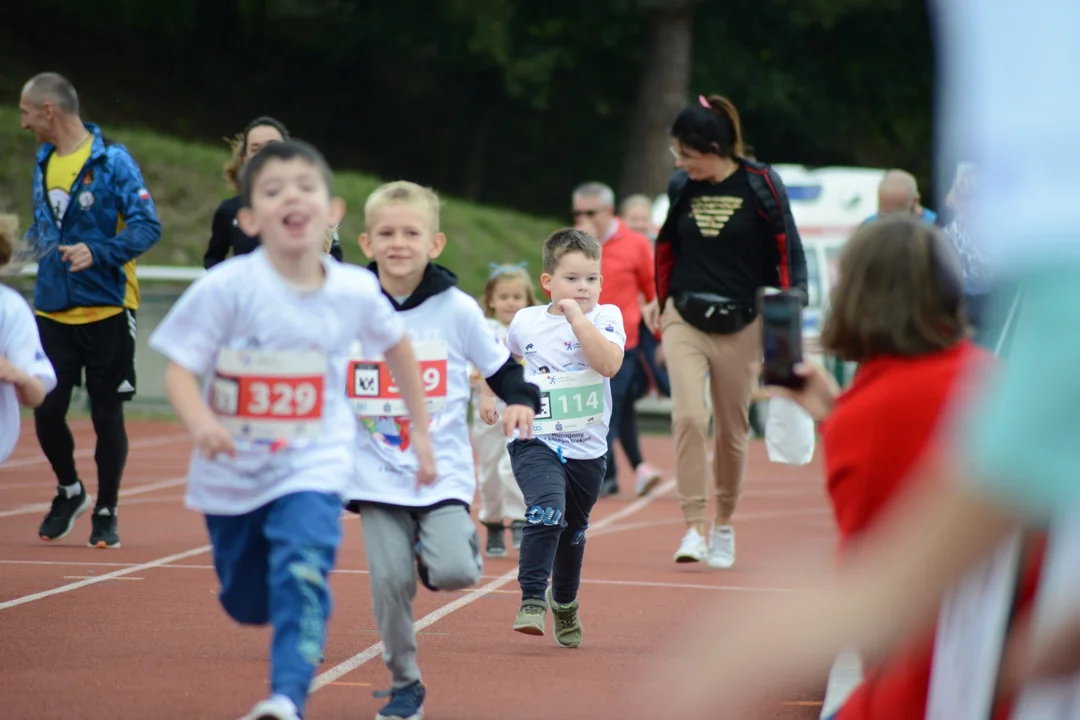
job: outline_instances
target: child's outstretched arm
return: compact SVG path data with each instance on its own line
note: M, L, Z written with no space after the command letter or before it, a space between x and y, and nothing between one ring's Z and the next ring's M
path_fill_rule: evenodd
M424 391L418 363L410 341L406 337L383 353L388 368L408 409L411 420L412 432L411 444L419 461L418 482L425 485L432 485L437 478L433 450L429 433L429 422Z
M540 391L535 385L525 380L523 366L511 357L492 375L484 380L493 393L505 402L507 406L503 419L504 431L509 438L517 428L520 439L532 438L532 426L535 414L540 408Z
M204 400L197 376L177 363L169 361L165 374L165 393L173 408L192 436L198 448L206 457L213 459L220 453L235 457L235 446L228 430L220 424Z
M47 394L47 390L42 380L20 369L4 358L0 358L0 382L11 383L15 387L17 400L21 405L31 408L39 407L43 402Z

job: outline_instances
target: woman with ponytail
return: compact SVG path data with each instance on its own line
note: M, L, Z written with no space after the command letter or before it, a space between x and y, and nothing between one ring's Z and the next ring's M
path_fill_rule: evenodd
M777 173L768 166L748 159L738 112L728 98L703 96L678 114L670 131L677 170L669 181L669 212L656 240L657 299L645 312L654 331L659 327L672 388L676 473L680 503L688 529L675 556L675 562L706 562L713 568L731 568L735 559L735 538L731 523L742 485L748 439L748 413L754 379L752 364L761 359L761 326L755 306L758 288L774 287L806 294L806 261L783 183ZM706 462L710 414L705 400L707 381L711 392L714 441L712 480L717 499L712 530L706 541L706 514L710 472Z

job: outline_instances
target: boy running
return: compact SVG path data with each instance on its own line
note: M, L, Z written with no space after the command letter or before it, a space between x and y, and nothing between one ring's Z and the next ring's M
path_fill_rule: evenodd
M368 198L365 208L365 231L359 242L381 284L408 331L420 363L438 466L438 481L428 486L416 486L417 459L413 451L416 434L428 431L428 420L403 408L376 348L362 347L360 356L350 364L349 396L363 425L358 438L358 471L349 490L349 509L360 513L376 622L385 649L383 656L393 681L388 702L376 715L377 720L417 720L422 717L426 691L418 667L413 610L417 574L429 590L459 590L475 583L483 571L476 527L468 513L477 489L467 418L470 389L468 363L476 367L494 392L508 404L502 421L507 436L517 429L528 436L539 400L537 389L524 380L522 368L494 338L477 301L456 287L456 275L431 261L440 255L447 240L439 230L439 200L433 191L410 182L395 182L380 187Z
M524 308L517 313L507 333L506 344L512 354L524 358L530 379L541 387L541 410L533 421L537 439L517 438L508 445L514 474L524 495L527 512L519 558L519 582L523 599L512 629L528 635L544 635L547 607L553 611L555 642L561 647L581 647L583 636L577 600L589 514L598 497L606 471L608 425L611 414L610 380L621 367L625 337L621 312L615 305L597 305L603 279L600 273L601 247L597 239L580 230L562 229L550 236L544 243L541 285L552 296L550 305Z
M168 358L165 393L197 444L189 472L186 505L205 514L221 589L219 598L228 615L242 624L272 624L271 698L257 704L244 720L297 720L301 718L316 665L320 662L332 603L326 577L334 565L341 532L340 519L345 483L354 471L356 424L342 391L350 349L355 341L385 356L411 415L419 421L411 440L418 459L415 480L432 482L435 474L418 366L400 321L368 270L335 262L321 254L326 227L341 220L345 202L331 196L331 173L319 152L305 143L290 140L266 145L243 169L239 223L245 234L262 237L260 249L221 263L187 290L152 335L150 345ZM208 374L211 380L204 391L199 380Z

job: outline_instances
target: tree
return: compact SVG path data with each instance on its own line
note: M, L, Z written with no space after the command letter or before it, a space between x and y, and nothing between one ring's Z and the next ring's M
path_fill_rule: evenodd
M640 7L651 11L649 18L650 32L646 47L640 83L629 134L629 145L618 190L621 198L636 193L655 195L665 190L672 168L668 146L667 129L675 116L685 105L690 83L692 64L693 17L700 0L639 0Z

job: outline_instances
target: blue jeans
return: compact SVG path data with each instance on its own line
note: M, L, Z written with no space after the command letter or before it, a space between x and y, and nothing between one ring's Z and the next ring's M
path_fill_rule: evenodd
M206 522L213 548L214 563L221 585L219 600L228 614L239 623L254 625L272 624L271 679L272 692L290 697L302 715L315 670L321 661L325 643L325 628L333 605L326 577L334 565L341 536L340 518L342 503L336 495L314 492L301 492L284 496L247 514L236 516L206 515Z

